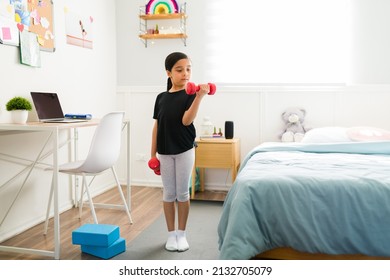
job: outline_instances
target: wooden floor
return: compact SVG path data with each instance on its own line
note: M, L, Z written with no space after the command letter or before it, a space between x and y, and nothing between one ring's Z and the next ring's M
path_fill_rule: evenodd
M162 214L162 189L158 188L133 186L131 194L132 208L131 214L134 223L131 226L125 212L117 210L101 209L95 209L100 223L105 224L114 224L120 226L120 233L121 237L125 238L127 243L131 242L135 238ZM73 208L60 215L61 227L60 226L61 244L61 252L60 259L69 260L95 259L87 254L81 253L80 246L72 244L71 235L73 230L86 223L94 223L88 207L84 209L81 219L78 216L78 208ZM47 236L43 235L43 223L36 226L0 244L7 246L14 246L46 250L53 250L54 246L53 235L53 219L51 219L49 225L49 230ZM30 254L22 254L16 253L0 252L0 260L37 260L52 259L52 258ZM114 188L95 198L93 202L110 203L119 203L120 199L117 190ZM201 193L196 193L195 199L220 200L224 200L226 193L205 191Z

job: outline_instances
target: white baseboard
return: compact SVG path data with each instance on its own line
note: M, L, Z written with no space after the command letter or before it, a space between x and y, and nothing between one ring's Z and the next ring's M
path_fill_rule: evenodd
M162 188L163 186L161 182L160 181L156 181L152 182L150 180L148 181L139 180L135 180L131 182L132 186L149 187L158 187ZM212 183L214 184L205 184L205 188L206 190L219 191L229 191L232 185L220 184ZM122 180L120 183L126 185L125 180Z

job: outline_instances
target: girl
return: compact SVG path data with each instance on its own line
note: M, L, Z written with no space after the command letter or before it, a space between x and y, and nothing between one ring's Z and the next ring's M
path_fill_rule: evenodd
M165 246L166 250L173 251L185 251L189 249L185 231L190 208L189 182L193 167L195 157L194 148L194 143L196 132L193 123L198 111L202 98L208 93L210 89L208 84L199 85L201 89L194 95L188 95L185 90L186 84L190 79L191 75L191 63L186 54L179 52L174 52L167 56L165 62L165 67L168 78L167 85L167 91L160 93L156 98L153 117L155 120L152 133L151 158L155 158L158 152L160 163L160 168L163 185L163 206L168 232L168 238ZM175 225L175 215L177 203L178 221L178 226L177 231Z

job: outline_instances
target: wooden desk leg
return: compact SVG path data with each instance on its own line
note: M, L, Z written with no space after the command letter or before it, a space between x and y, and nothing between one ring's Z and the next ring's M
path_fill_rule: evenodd
M200 184L200 189L203 193L204 191L204 173L205 169L203 168L199 168Z
M59 171L58 162L59 162L58 157L58 151L59 147L58 143L59 135L58 129L57 127L53 133L53 169L53 186L54 208L54 257L56 260L60 259L60 224L59 205L58 182L58 175Z
M127 195L127 202L129 211L131 212L132 208L131 201L131 157L130 148L131 150L130 141L131 134L130 122L127 122L126 125L127 131L126 139L127 143L126 150L127 153L126 158L126 181L127 187L126 185Z
M191 183L191 199L194 199L195 195L195 189L196 185L195 187L196 183L195 185L196 179L196 168L194 167L192 172Z

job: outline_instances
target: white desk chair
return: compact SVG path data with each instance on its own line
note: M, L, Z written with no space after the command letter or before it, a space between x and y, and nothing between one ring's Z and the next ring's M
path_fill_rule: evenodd
M81 197L79 203L79 214L81 219L84 192L87 193L89 204L95 224L98 223L94 205L89 190L92 180L88 185L86 178L88 176L95 176L109 169L111 169L114 176L119 193L123 202L123 205L106 205L106 208L120 208L125 210L132 225L133 224L131 215L123 193L122 189L115 171L114 165L117 161L120 153L121 139L121 135L124 112L113 112L104 116L101 120L95 131L90 148L89 152L85 160L66 163L59 166L59 172L83 177L82 184ZM45 235L47 232L49 216L53 194L53 185L52 183L46 217L45 228ZM104 204L101 204L104 208Z

